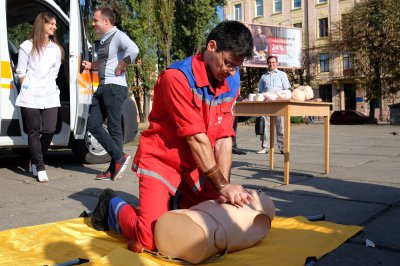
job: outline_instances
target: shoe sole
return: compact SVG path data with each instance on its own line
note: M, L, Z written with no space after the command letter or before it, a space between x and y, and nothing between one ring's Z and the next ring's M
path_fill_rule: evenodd
M125 161L123 165L121 165L121 167L117 174L112 178L110 179L113 181L122 177L123 172L127 169L126 168L131 160L131 156L129 154Z

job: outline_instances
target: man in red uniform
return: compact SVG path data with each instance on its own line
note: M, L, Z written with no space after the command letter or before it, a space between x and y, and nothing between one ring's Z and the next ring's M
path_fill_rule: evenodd
M171 65L160 75L154 89L153 106L149 117L150 127L142 133L132 167L139 178L139 208L132 207L109 189L102 192L92 218L92 225L99 230L112 230L140 243L144 247L151 250L156 249L153 234L156 221L164 213L174 208L188 208L203 201L211 199L219 199L219 201L242 206L252 200L251 196L242 186L229 183L232 153L232 136L234 136L232 107L239 94L240 81L239 68L245 58L251 57L253 48L252 35L246 26L236 21L224 21L211 31L208 37L206 46L202 52Z

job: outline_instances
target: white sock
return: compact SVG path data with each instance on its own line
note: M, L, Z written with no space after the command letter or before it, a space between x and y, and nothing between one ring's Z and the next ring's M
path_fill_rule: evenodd
M48 182L49 180L47 174L45 170L40 171L36 172L38 173L38 178L39 182Z

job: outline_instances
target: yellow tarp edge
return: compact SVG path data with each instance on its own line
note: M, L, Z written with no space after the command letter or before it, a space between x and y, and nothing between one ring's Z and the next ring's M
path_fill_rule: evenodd
M69 220L27 227L11 229L0 232L0 265L52 265L78 258L90 259L90 262L82 265L143 265L147 266L164 265L175 265L175 264L162 261L145 254L136 254L126 249L128 240L121 236L106 232L97 231L91 227L89 219L77 218ZM276 217L273 222L271 230L265 239L255 246L251 248L228 254L224 260L211 264L214 265L303 265L307 257L312 256L319 258L333 250L362 229L362 227L343 225L323 221L319 222L310 222L302 216L289 218Z

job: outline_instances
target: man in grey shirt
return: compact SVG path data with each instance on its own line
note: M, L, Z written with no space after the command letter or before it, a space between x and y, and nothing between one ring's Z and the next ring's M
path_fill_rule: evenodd
M134 62L139 52L137 45L124 33L114 26L116 21L115 16L111 9L104 7L98 9L94 12L92 25L101 37L98 52L98 61L92 63L85 61L82 63L85 69L89 69L98 70L99 80L99 86L93 96L89 112L88 129L112 158L110 165L106 171L96 176L96 180L114 180L120 177L125 169L130 160L131 156L123 152L123 137L121 124L122 108L123 102L128 96L128 89L125 74L125 69L129 64ZM107 130L104 129L102 125L107 118Z
M278 63L278 58L275 56L269 56L267 59L268 69L267 73L263 74L260 80L259 85L259 93L270 92L276 92L280 90L287 90L291 87L287 77L286 73L277 69ZM264 154L269 152L270 146L270 138L269 134L270 122L269 117L265 117L265 123L264 134L260 136L262 141L261 145L262 149L256 153L260 154ZM284 140L283 119L285 118L281 117L276 117L276 131L278 147L281 154L285 153L284 152Z

